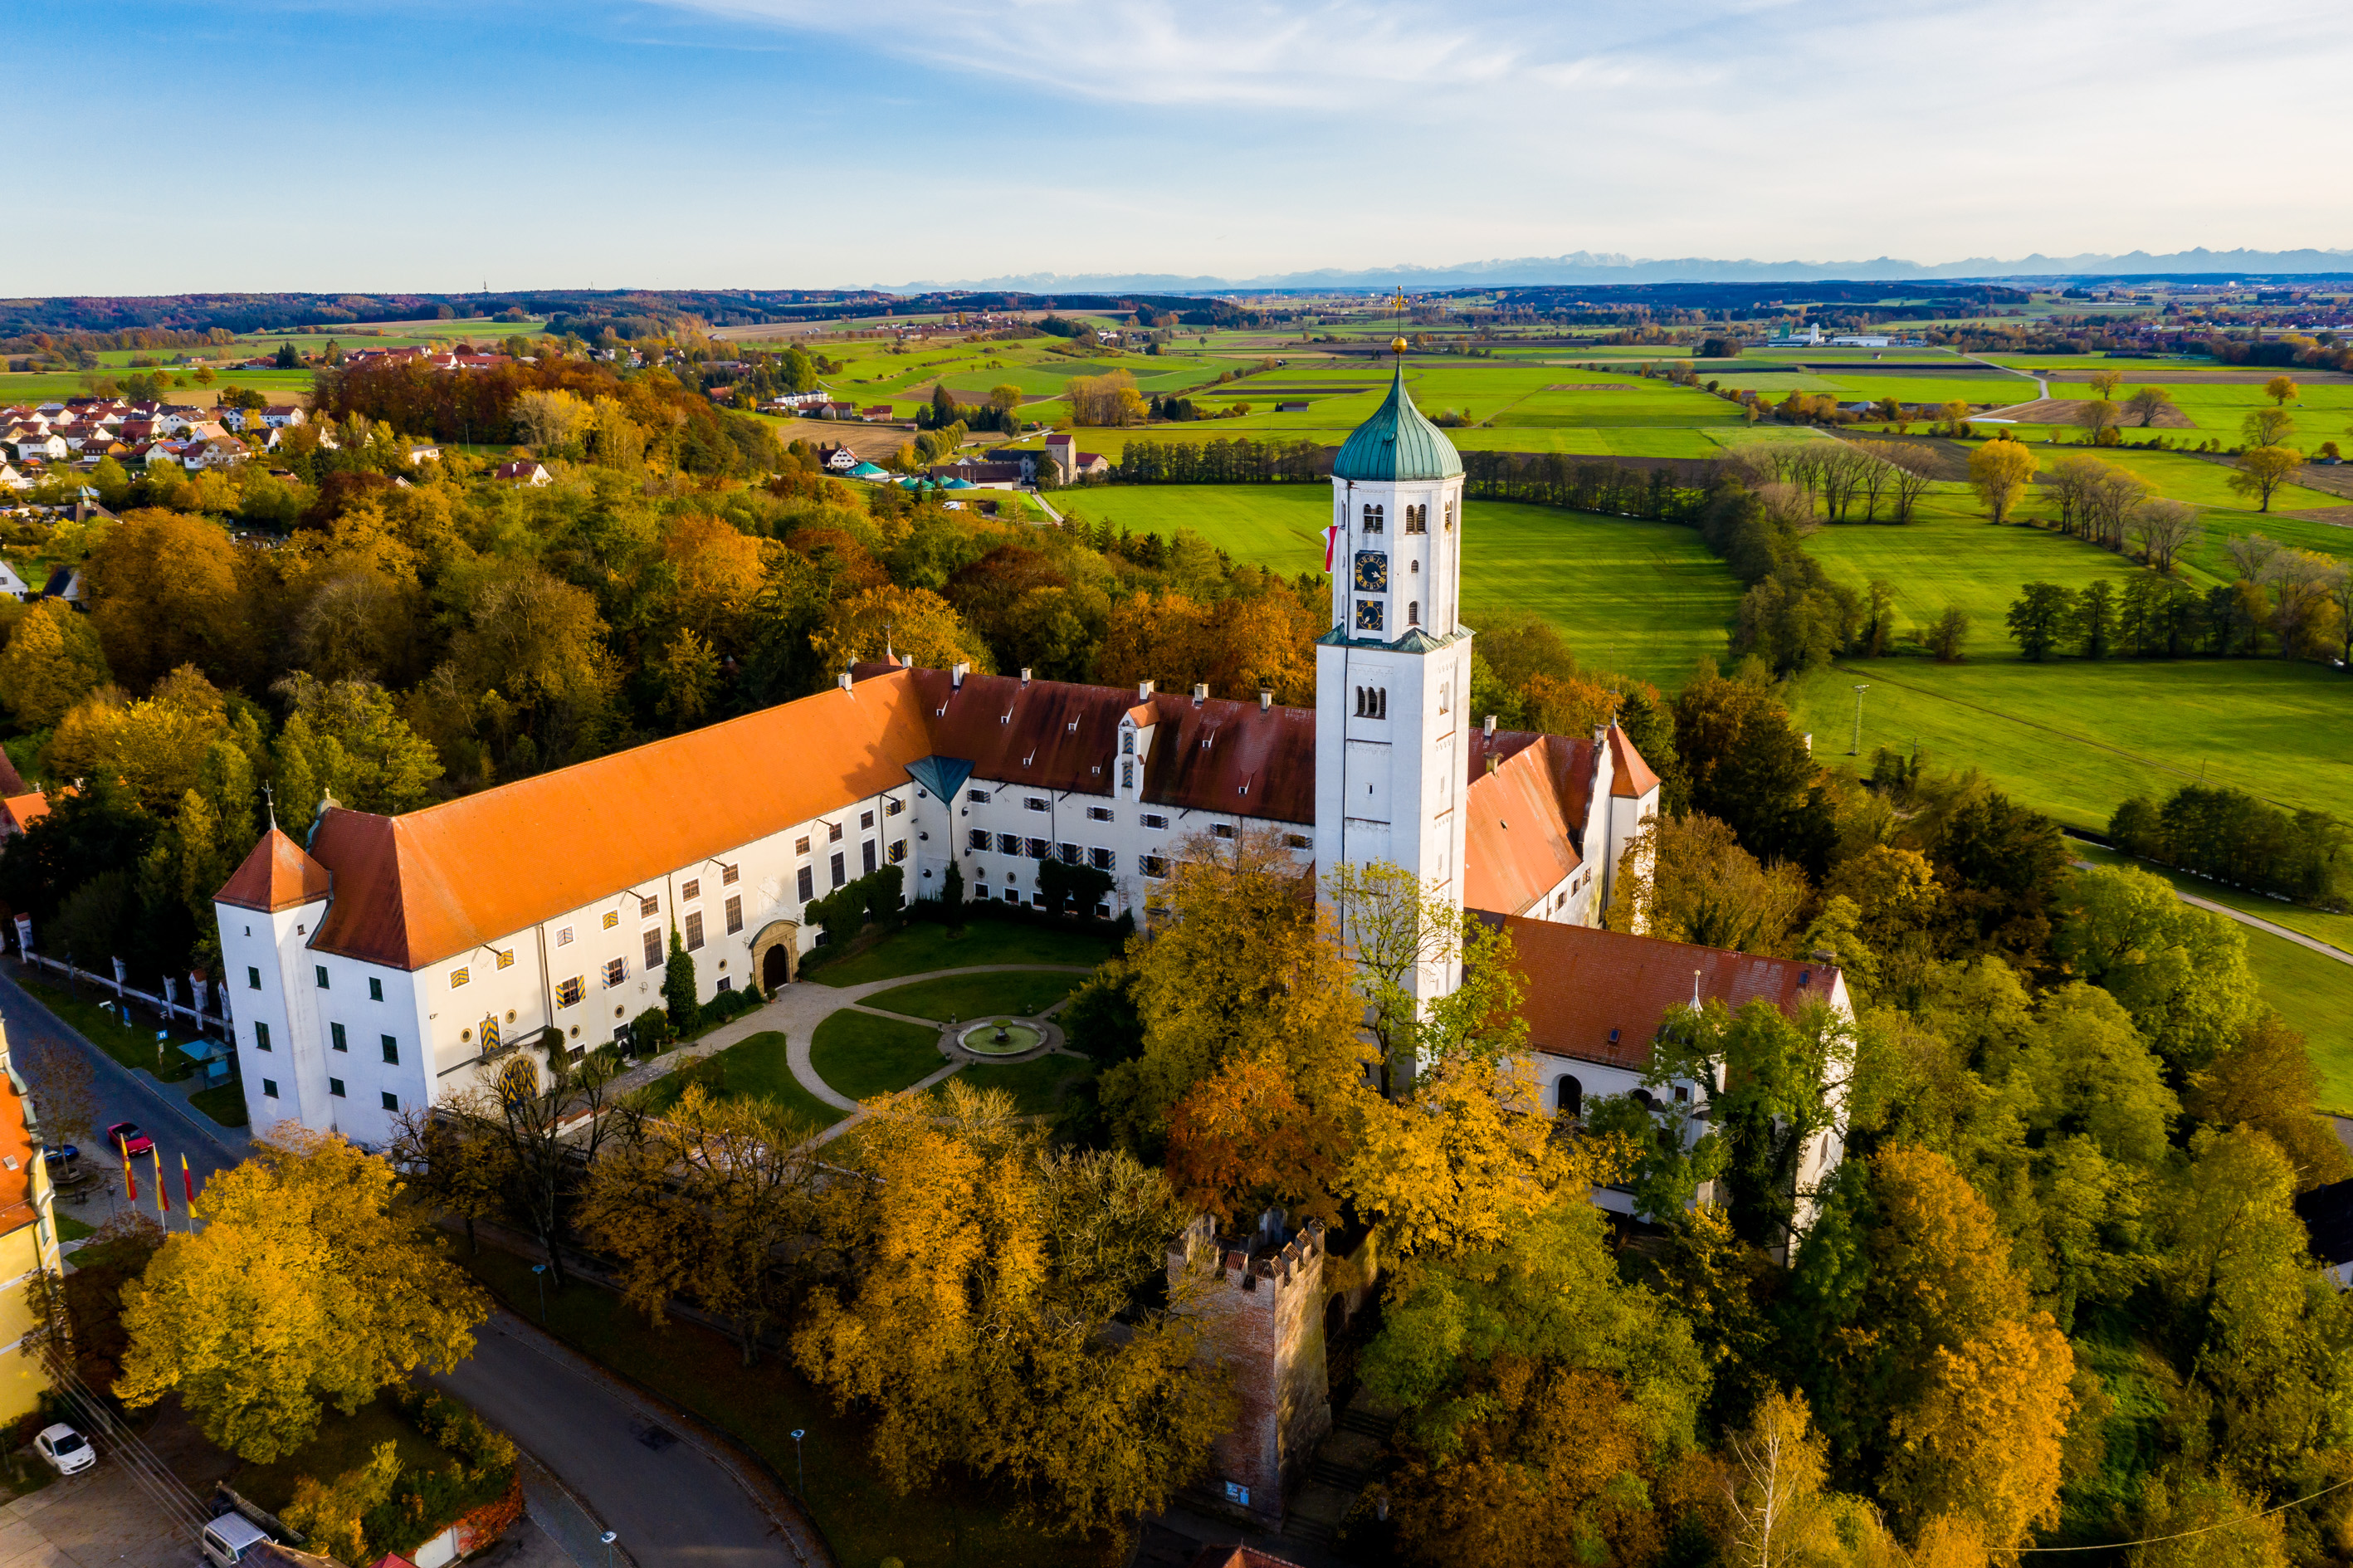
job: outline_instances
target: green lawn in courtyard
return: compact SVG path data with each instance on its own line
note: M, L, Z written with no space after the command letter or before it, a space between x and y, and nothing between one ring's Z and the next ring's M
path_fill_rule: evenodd
M836 961L818 962L826 950L821 948L803 960L803 979L839 988L936 970L999 964L1066 964L1095 967L1117 948L1113 939L1089 932L976 919L959 930L932 922L914 922L868 948Z
M1007 1015L1032 1016L1067 997L1084 979L1083 974L1047 971L1014 971L939 979L898 988L862 999L865 1005L913 1017L933 1019L943 1022Z
M1099 1068L1092 1062L1060 1054L1048 1054L1027 1062L1007 1065L966 1065L955 1079L976 1088L999 1087L1012 1097L1018 1112L1027 1115L1053 1115L1092 1079Z
M820 1128L830 1125L849 1114L815 1097L794 1077L789 1067L787 1036L780 1031L764 1031L655 1080L647 1091L649 1109L660 1110L674 1103L690 1081L700 1081L716 1098L767 1098L788 1114ZM681 1075L690 1065L693 1069L691 1078Z
M969 1484L954 1484L902 1497L891 1489L870 1457L869 1424L837 1411L834 1402L772 1352L748 1369L733 1342L697 1323L674 1319L658 1329L602 1288L576 1282L547 1297L546 1327L556 1337L608 1368L676 1403L750 1449L788 1487L798 1462L806 1478L806 1506L843 1568L870 1568L893 1557L909 1568L1092 1568L1103 1560L1103 1543L1054 1537L1017 1526L1006 1517L1010 1499ZM528 1262L488 1249L465 1262L516 1313L535 1321L540 1308ZM807 1433L797 1446L793 1431Z
M812 1038L811 1063L825 1085L849 1098L860 1100L906 1088L947 1065L938 1047L939 1029L846 1010L829 1015L818 1025Z

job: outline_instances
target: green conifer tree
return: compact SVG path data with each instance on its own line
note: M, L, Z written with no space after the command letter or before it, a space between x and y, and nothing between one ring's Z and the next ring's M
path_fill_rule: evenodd
M670 927L669 951L662 990L666 1008L673 1026L682 1034L691 1028L698 1012L698 991L693 960L683 946L677 926L674 921Z

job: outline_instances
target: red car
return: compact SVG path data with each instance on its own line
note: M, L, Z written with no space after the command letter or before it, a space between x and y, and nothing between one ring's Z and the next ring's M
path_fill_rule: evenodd
M136 1125L127 1121L111 1125L107 1129L106 1138L126 1157L144 1156L151 1153L154 1147L151 1139L140 1130Z

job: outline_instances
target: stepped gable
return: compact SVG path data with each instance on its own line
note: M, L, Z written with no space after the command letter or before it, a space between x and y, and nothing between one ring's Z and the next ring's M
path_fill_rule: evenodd
M216 901L259 912L274 913L329 896L332 885L328 869L273 823L215 896Z
M908 780L907 765L932 753L916 691L902 671L608 756L395 818L330 807L313 832L310 853L335 876L335 898L311 940L319 949L409 970L423 968L711 856L716 856Z
M1464 904L1472 909L1515 915L1527 909L1583 864L1582 832L1589 807L1597 747L1593 742L1556 736L1517 734L1508 737L1521 743L1508 749L1490 772L1482 761L1472 776L1465 798ZM1473 739L1476 753L1483 737Z
M1839 969L1830 963L1762 957L1578 926L1510 916L1484 916L1512 937L1525 983L1521 1009L1532 1050L1640 1070L1649 1063L1651 1047L1669 1012L1698 995L1736 1012L1752 1001L1766 1000L1793 1017L1809 1001L1831 1002L1842 983Z
M1128 688L970 673L958 684L950 672L907 667L888 662L853 666L858 691L874 677L896 675L911 683L937 756L971 764L975 779L1107 796L1114 790L1120 721L1133 713L1138 724L1155 726L1139 793L1143 803L1301 823L1314 820L1315 714L1313 710L1166 694L1140 697Z

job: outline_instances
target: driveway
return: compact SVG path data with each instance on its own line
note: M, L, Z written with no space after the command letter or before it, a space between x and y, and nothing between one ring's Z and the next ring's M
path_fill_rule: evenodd
M752 1466L645 1397L502 1309L478 1331L475 1356L434 1383L470 1403L591 1504L619 1538L617 1545L640 1568L794 1568L831 1563L824 1547L791 1518L791 1507Z

